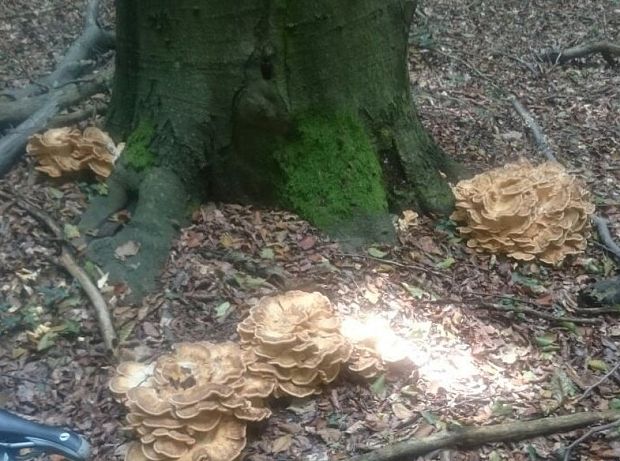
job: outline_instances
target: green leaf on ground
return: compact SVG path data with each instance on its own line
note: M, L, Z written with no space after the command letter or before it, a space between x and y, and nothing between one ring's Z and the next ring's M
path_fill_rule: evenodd
M369 247L367 251L369 255L375 258L384 258L387 254L388 256L388 252L386 251L381 250L375 247Z

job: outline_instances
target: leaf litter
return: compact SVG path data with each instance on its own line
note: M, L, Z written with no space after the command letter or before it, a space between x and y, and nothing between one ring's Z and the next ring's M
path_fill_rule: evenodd
M176 341L235 339L235 325L261 296L293 288L326 293L343 316L383 319L416 350L416 368L405 373L388 373L369 383L345 376L316 398L277 404L272 418L252 435L245 457L251 460L291 459L336 460L401 439L427 436L455 424L485 424L549 414L619 407L617 376L585 394L617 363L620 340L616 316L601 315L594 324L561 324L514 311L477 308L485 301L512 308L523 304L552 315L582 314L577 294L589 280L612 273L616 266L593 242L585 253L559 268L513 263L502 258L469 252L450 224L407 213L399 218L399 246L376 246L352 255L292 213L213 203L199 208L173 247L159 290L135 308L124 303L122 289L106 284L105 275L96 272L124 343L125 358L150 359ZM561 66L537 62L535 50L553 45L565 46L605 36L618 39L620 14L588 4L563 4L561 9L534 2L524 11L521 2L481 2L474 5L444 0L423 3L417 16L417 41L425 47L410 50L412 80L421 117L442 148L478 172L524 156L535 162L541 160L521 122L499 94L498 88L517 94L537 118L562 161L587 182L612 225L612 235L619 236L618 74L597 55ZM4 198L0 203L0 405L51 424L68 424L87 434L94 447L94 460L121 459L124 437L121 408L110 397L106 385L111 372L88 300L56 263L58 243L29 215ZM53 68L55 55L80 31L82 2L63 2L63 20L37 13L58 3L9 0L0 7L2 30L10 30L10 40L0 43L0 53L9 57L0 67L5 86L19 86ZM24 163L0 181L0 190L27 199L46 211L73 236L73 225L94 190L83 184L56 184L40 178ZM564 434L511 444L497 444L466 453L452 452L452 460L548 458L577 435ZM591 438L576 448L581 459L613 459L619 456L617 441ZM41 23L35 34L25 25L34 14Z

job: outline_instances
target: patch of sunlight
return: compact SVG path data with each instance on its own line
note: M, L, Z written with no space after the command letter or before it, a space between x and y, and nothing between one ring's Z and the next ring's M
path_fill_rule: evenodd
M350 342L371 345L386 363L408 360L414 364L418 380L414 385L428 392L435 393L442 389L449 394L457 393L466 396L480 396L489 391L486 383L493 382L494 392L501 388L508 390L512 387L510 382L501 375L501 368L496 368L485 362L478 360L472 355L471 347L452 334L445 331L441 325L427 320L421 321L405 320L397 335L388 320L378 314L361 319L350 316L344 318L341 329L342 333Z

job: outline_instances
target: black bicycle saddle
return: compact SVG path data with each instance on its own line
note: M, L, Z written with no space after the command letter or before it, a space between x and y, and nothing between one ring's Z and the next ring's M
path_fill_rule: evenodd
M84 461L88 459L90 452L90 445L82 436L65 428L41 424L24 419L6 411L0 409L0 461L9 461L25 459L41 453L59 454L73 461ZM22 455L22 450L28 451Z

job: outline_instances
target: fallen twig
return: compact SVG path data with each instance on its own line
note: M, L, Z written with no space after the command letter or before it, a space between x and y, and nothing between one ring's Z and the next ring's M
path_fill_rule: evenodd
M480 308L490 310L497 310L507 312L519 313L524 314L558 323L569 322L583 324L595 324L600 323L600 319L594 319L566 316L555 316L530 307L522 306L518 306L504 305L492 303L479 299L469 299L465 298L460 300L446 299L427 300L423 302L428 304L443 305L448 304L457 305L460 303L465 304L474 308Z
M554 64L563 64L571 60L587 56L596 53L600 53L610 66L615 64L614 57L616 56L620 56L620 45L608 42L609 41L600 41L573 47L562 50L553 49L543 50L539 55L539 57L542 61Z
M579 444L589 438L593 435L600 432L618 427L620 426L620 418L610 423L592 428L587 432L578 438L574 441L566 448L564 452L563 461L569 461L570 459L571 451Z
M451 277L449 274L443 273L430 267L426 265L412 262L408 263L402 263L397 261L385 259L364 254L342 253L335 253L334 256L355 258L371 260L380 262L397 267L406 268L413 268L421 271L430 273L439 277L447 278Z
M587 388L583 393L575 402L579 402L585 398L595 389L599 386L617 371L620 367L620 360L611 370L602 377L595 383Z
M423 439L407 441L392 444L363 455L352 457L349 461L406 461L433 451L439 449L458 447L463 448L472 448L490 443L515 441L557 433L568 432L601 422L620 421L620 411L605 411L603 412L585 412L562 416L550 417L527 421L521 421L478 427L466 427L459 430L440 433Z
M116 355L117 338L109 312L105 301L96 286L90 279L86 273L75 261L68 246L63 244L61 248L61 255L58 261L80 284L93 305L105 346L108 352ZM16 204L34 217L48 227L56 239L64 241L63 233L61 229L51 217L26 200L14 197L0 190L0 196L6 199L14 200Z
M512 95L509 100L516 111L523 119L530 130L536 144L548 160L553 161L557 161L550 147L542 130L524 106L517 100L516 96Z

